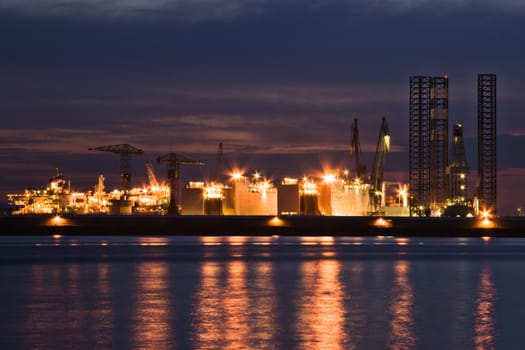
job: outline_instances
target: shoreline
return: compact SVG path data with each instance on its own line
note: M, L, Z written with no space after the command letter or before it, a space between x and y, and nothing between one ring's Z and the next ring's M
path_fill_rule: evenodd
M328 216L199 216L145 215L65 215L61 216L45 215L9 215L0 217L0 235L6 236L17 235L108 235L144 235L148 236L163 235L184 235L215 236L219 235L266 236L276 235L291 236L393 236L412 237L525 237L525 217L502 217L486 220L478 218L390 217L357 216L353 217Z

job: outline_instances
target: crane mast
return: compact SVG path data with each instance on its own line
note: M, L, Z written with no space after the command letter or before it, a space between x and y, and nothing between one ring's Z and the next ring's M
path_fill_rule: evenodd
M173 214L180 215L179 198L179 185L180 169L180 165L204 165L204 162L198 160L194 160L175 153L170 153L163 156L159 156L157 159L157 163L167 163L167 176L170 188L170 202L168 208L168 214Z
M356 117L352 125L351 137L350 158L355 161L355 166L356 178L361 179L365 176L366 172L366 165L362 164L361 159L361 149L359 137L358 123L358 119Z
M142 155L144 153L143 150L139 149L128 144L116 144L118 145L100 146L101 147L88 148L88 150L93 151L98 151L114 153L120 155L120 181L121 189L125 194L129 191L131 182L130 159L132 154Z
M152 187L158 188L159 186L152 164L150 162L146 162L146 165L148 177L149 182Z
M214 177L213 181L217 183L221 182L219 180L219 179L221 171L223 151L223 144L221 141L218 146L218 150L216 162L216 166L215 170Z
M374 159L373 168L370 177L370 188L369 192L370 212L373 214L380 214L384 213L384 209L385 203L384 199L383 178L386 153L390 151L390 136L387 123L385 118L383 116L381 124L378 142Z

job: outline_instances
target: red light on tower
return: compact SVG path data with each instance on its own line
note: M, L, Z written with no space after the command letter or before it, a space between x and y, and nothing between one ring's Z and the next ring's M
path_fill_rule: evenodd
M444 78L448 80L448 75L446 74L445 73Z

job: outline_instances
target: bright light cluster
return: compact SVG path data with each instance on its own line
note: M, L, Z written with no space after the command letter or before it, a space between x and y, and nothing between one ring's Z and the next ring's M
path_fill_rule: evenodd
M218 184L213 183L209 184L203 188L204 192L203 195L204 199L222 199L223 197L223 186L219 184Z
M318 193L317 186L311 179L310 181L307 177L303 178L302 187L302 193L305 195L317 195Z

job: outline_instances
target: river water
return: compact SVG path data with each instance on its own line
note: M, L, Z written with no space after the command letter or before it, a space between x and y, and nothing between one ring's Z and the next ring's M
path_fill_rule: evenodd
M525 341L525 239L493 238L291 237L146 237L138 236L116 237L22 237L0 236L0 349L379 349L522 349Z

